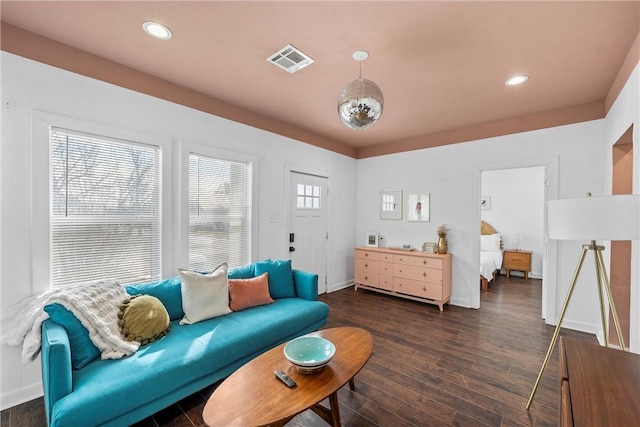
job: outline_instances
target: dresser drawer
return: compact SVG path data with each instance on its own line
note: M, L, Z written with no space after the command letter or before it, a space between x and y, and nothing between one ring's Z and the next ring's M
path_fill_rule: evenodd
M355 283L377 287L379 286L379 274L360 270L356 270L354 274L354 281Z
M521 269L530 270L531 257L529 253L505 252L504 257L504 267L515 270Z
M394 272L394 265L393 263L381 262L383 261L379 262L379 271L380 275L384 275L393 276Z
M414 280L395 277L394 280L394 292L425 298L438 300L442 298L442 285Z
M393 291L393 285L394 279L392 275L385 275L381 274L379 277L378 288L390 291Z
M357 258L355 261L355 271L363 271L373 273L379 273L380 267L380 262L367 259L363 259Z
M380 259L380 255L378 252L372 251L360 250L356 250L355 253L355 258L358 259L365 259L374 260L376 261Z
M442 282L442 270L419 267L408 265L400 265L394 264L394 276L419 281L425 282L429 282L441 284Z
M398 264L402 264L421 267L437 269L442 270L442 260L443 259L412 256L403 256Z

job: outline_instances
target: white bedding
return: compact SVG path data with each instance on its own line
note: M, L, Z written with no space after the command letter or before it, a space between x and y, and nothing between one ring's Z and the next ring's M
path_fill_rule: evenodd
M480 251L480 274L484 277L489 281L493 279L493 272L497 269L501 268L502 262L502 252L498 251Z

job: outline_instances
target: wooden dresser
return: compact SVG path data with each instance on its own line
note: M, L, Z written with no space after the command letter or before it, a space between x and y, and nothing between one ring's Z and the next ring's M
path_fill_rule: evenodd
M532 253L531 251L519 250L505 249L503 253L503 267L506 271L507 278L509 278L511 271L520 271L524 272L525 280L528 280L528 274L531 270L531 263Z
M354 276L355 290L362 288L413 300L437 304L442 312L443 305L450 300L451 292L451 254L434 254L415 251L408 251L380 248L359 247L355 249Z
M561 379L560 426L595 426L620 427L640 426L640 355L600 346L598 344L568 339L560 337L560 373Z

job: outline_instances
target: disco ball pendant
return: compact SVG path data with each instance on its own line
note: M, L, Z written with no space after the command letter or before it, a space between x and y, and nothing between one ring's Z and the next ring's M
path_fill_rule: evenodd
M373 82L366 79L359 78L347 84L340 94L337 102L338 110L338 114L342 122L347 126L354 129L366 129L376 122L380 117L383 111L384 98L381 89Z

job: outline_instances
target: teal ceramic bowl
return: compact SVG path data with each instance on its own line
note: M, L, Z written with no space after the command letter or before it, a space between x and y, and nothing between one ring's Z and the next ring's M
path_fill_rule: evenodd
M303 336L292 340L287 343L284 348L284 356L292 363L300 367L314 368L323 366L327 364L335 354L335 347L333 343L323 338L311 336Z

